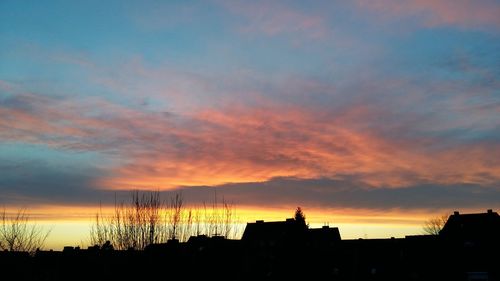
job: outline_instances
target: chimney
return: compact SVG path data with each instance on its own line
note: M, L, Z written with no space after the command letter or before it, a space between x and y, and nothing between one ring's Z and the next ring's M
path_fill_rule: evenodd
M457 216L459 216L459 212L458 211L454 211L454 215Z
M264 223L264 220L256 220L257 225L258 224L260 224Z
M492 209L488 209L487 212L488 214L492 214L493 213Z
M322 225L322 229L329 229L329 226L328 225L324 225L323 227Z

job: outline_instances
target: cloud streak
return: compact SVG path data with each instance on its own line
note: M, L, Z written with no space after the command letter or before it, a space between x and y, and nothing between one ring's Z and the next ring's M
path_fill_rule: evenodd
M464 28L476 28L493 27L498 31L500 24L500 20L498 16L500 13L500 5L497 1L447 0L420 0L398 1L391 0L375 1L366 1L362 0L357 2L360 7L371 9L384 15L394 17L415 17L420 19L425 25L430 27L443 26L456 26Z
M331 32L324 17L314 14L307 14L299 10L278 2L260 1L253 2L237 1L222 1L221 4L229 11L238 16L242 16L246 21L239 30L244 33L264 35L272 37L282 35L299 35L304 38L315 39L323 39Z
M242 206L257 206L261 204L265 206L270 206L274 204L291 208L298 205L318 209L340 209L344 208L382 210L394 209L417 210L431 210L445 209L449 210L463 208L481 208L481 206L499 206L498 202L499 198L498 187L491 186L487 187L467 184L445 185L426 184L409 186L403 189L381 188L374 188L351 177L345 177L333 180L324 178L312 179L282 178L275 178L265 182L259 182L221 185L217 187L218 194L222 194L226 200L234 202ZM181 190L185 196L196 203L202 202L213 195L213 188L205 187L186 187Z

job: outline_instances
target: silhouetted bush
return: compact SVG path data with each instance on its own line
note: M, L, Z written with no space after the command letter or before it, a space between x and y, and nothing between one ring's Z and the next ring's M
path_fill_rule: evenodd
M44 230L42 227L30 222L30 218L24 209L20 210L19 209L15 215L8 215L4 209L0 216L1 221L0 230L0 249L4 250L33 253L38 249L43 248L45 241L50 233L50 230Z
M103 215L102 208L96 213L95 220L90 232L90 242L94 245L102 246L106 241L110 241L116 249L122 250L131 249L143 250L149 244L165 243L170 239L176 239L182 242L186 241L192 236L204 235L209 236L223 236L227 238L235 238L238 234L235 224L235 214L234 207L223 199L221 209L218 205L216 197L210 209L204 202L202 208L196 207L187 209L182 194L177 193L166 203L160 199L160 192L142 192L134 191L129 204L115 202L114 211L111 215Z

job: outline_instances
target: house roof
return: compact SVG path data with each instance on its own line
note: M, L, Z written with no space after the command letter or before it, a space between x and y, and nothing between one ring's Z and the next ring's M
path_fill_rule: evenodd
M309 234L309 238L313 241L323 242L326 241L337 241L341 240L341 238L339 230L337 227L333 227L323 226L322 228L310 229L308 230Z
M486 239L497 237L500 237L500 216L495 212L489 209L486 213L470 214L460 214L458 211L451 215L443 228L440 232L440 236L447 237L465 238Z
M285 221L279 221L271 222L257 221L254 223L247 223L242 239L244 241L270 241L268 240L281 241L288 240L301 235L304 234L307 229L306 226L298 223L293 219L288 219Z
M279 221L271 222L257 221L254 223L248 223L245 229L242 239L244 241L251 241L255 242L259 241L276 242L296 241L299 239L303 241L309 240L312 241L336 241L340 240L340 234L338 228L331 228L327 226L316 229L308 229L306 225L296 221L293 219L288 219L285 221Z

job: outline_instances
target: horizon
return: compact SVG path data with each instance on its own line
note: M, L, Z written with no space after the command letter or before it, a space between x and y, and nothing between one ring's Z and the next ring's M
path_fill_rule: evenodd
M216 198L233 203L241 224L258 220L283 220L292 216L296 207L302 207L310 225L339 227L342 238L385 238L421 234L425 220L454 212L475 213L500 210L500 16L500 1L419 1L316 1L305 4L301 1L105 1L8 1L0 1L0 207L10 212L25 208L35 222L52 231L45 248L61 249L89 239L89 228L101 205L108 210L116 202L127 201L132 190L160 192L164 200L181 191L188 206L199 206Z
M403 238L414 235L430 235L423 228L425 222L442 214L412 213L402 217L400 213L394 214L384 214L380 212L373 212L369 215L352 215L342 214L322 216L325 213L312 212L313 216L312 221L308 211L304 210L309 228L321 228L322 226L337 227L342 240L361 239L376 239ZM80 218L63 219L59 216L49 215L44 218L36 218L36 225L40 226L46 231L51 231L43 249L59 251L66 246L78 246L84 249L93 245L90 241L90 230L95 224L94 213L90 215L86 211ZM293 209L289 212L282 210L261 210L256 212L255 209L241 210L234 206L235 217L232 225L234 229L230 239L240 239L247 223L254 223L264 217L269 218L264 222L283 221L293 216ZM460 214L484 214L489 210L479 210L466 212L458 211ZM105 217L112 217L113 210L104 210ZM453 211L445 214L450 217L457 211ZM95 208L89 208L89 212L95 211Z

